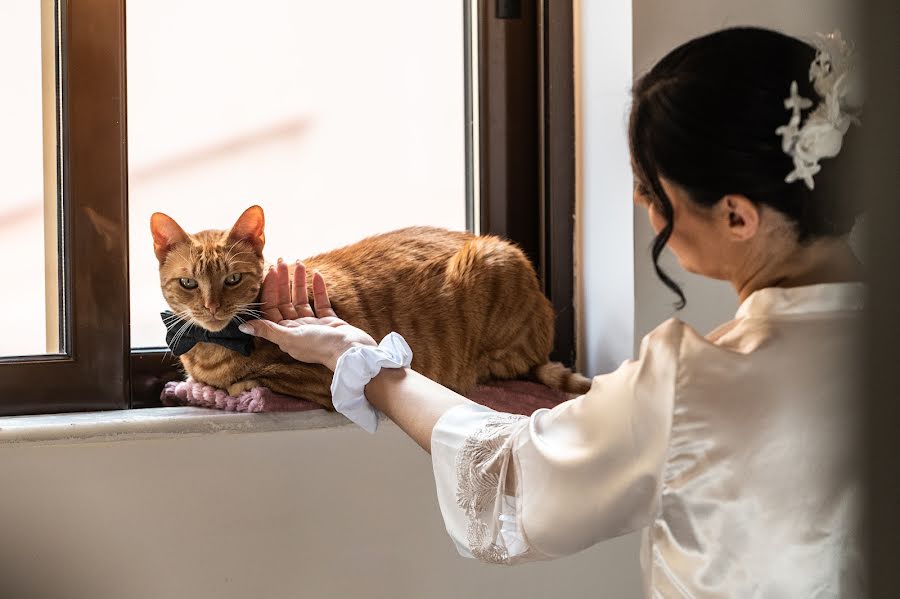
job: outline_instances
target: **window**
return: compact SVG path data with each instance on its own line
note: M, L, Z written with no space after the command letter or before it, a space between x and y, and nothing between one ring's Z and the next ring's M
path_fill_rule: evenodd
M412 0L328 2L317 0L269 0L247 11L245 2L213 0L130 0L127 14L131 340L133 347L165 347L165 331L159 319L160 309L167 309L160 294L149 226L150 215L159 210L175 218L188 231L230 227L245 208L258 203L267 212L266 257L302 258L345 245L377 232L419 224L461 229L466 228L466 192L463 19L458 3Z
M0 287L0 310L4 315L4 333L0 338L0 356L17 356L59 353L61 348L59 330L58 240L57 171L57 73L54 2L6 2L0 8L0 80L7 82L7 90L16 89L16 93L6 95L0 115L0 130L5 133L0 149L3 179L0 195L0 275L5 284Z
M534 261L559 315L556 358L572 363L572 234L574 147L572 132L571 3L469 1L424 7L415 1L329 3L277 0L249 9L242 3L131 0L128 4L129 48L125 48L125 0L46 0L43 21L43 92L18 101L32 104L43 98L43 159L36 188L46 217L33 235L50 241L41 277L45 284L28 303L59 318L21 318L31 327L41 321L45 345L34 346L35 333L25 331L31 349L9 349L0 360L0 415L157 405L161 384L179 375L160 349L163 333L157 314L162 304L148 230L150 212L166 211L188 230L229 227L242 209L256 202L268 210L267 256L301 257L359 239L368 234L410 224L432 224L504 235L519 243ZM339 228L315 215L317 201L344 217ZM49 114L57 116L52 136L46 135ZM34 146L35 125L23 133ZM47 87L48 63L57 67ZM48 88L56 93L47 112Z
M65 3L43 0L40 12L20 15L21 21L39 19L41 30L41 65L43 97L45 132L55 120L54 132L43 137L44 156L56 156L57 166L45 158L43 169L43 212L57 228L45 227L32 251L40 253L46 245L56 249L55 261L49 256L46 267L19 284L32 284L44 278L44 308L52 314L28 336L40 338L40 328L49 336L58 331L57 348L52 342L44 354L0 358L0 414L12 414L119 408L129 406L129 382L127 372L127 336L123 324L128 321L125 232L126 187L124 174L126 165L123 2L71 0ZM29 52L27 39L11 50L10 57ZM4 322L17 316L4 311ZM51 312L55 297L59 298L57 310ZM16 248L13 256L30 254ZM52 285L58 285L58 297L52 293ZM52 109L56 118L46 116Z

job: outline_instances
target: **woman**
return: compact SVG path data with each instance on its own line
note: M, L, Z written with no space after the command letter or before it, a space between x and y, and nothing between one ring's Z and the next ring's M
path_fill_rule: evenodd
M649 597L846 597L861 594L861 564L856 522L859 496L852 406L854 339L863 301L862 270L845 241L857 211L835 193L834 165L817 161L836 155L851 118L841 107L847 88L844 57L834 36L828 39L830 55L776 32L742 27L695 39L671 52L636 84L629 130L637 203L645 207L657 235L653 248L654 263L667 245L686 270L732 282L741 303L735 318L705 337L676 319L665 322L644 339L639 358L595 379L588 394L527 418L492 412L409 370L405 344L394 338L377 352L372 337L338 319L330 307L324 280L316 273L313 288L319 319L308 306L303 268L292 299L284 264L266 280L267 317L282 324L252 322L253 332L272 341L298 360L321 363L335 371L335 405L349 414L375 406L432 454L439 499L448 530L461 554L497 563L553 558L577 552L601 540L644 528L642 559ZM660 279L685 301L679 287L656 266Z

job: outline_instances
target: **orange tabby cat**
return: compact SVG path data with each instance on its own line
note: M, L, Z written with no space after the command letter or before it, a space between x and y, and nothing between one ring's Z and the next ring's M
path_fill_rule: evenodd
M542 295L532 264L516 246L499 238L426 227L412 227L370 237L354 244L304 260L310 272L317 268L326 279L333 308L341 318L369 333L377 341L393 330L402 334L414 351L413 369L463 395L481 381L531 376L550 386L576 393L586 393L591 381L557 363L547 362L553 338L554 318L551 303ZM214 332L223 329L237 313L256 308L266 265L262 253L265 239L263 210L256 205L246 210L229 231L209 230L190 235L166 214L154 213L151 224L163 295L174 312L195 325ZM254 338L255 348L249 357L215 344L199 343L180 357L184 368L193 379L226 390L233 396L259 385L279 393L309 399L331 409L331 372L323 366L299 363L266 340Z

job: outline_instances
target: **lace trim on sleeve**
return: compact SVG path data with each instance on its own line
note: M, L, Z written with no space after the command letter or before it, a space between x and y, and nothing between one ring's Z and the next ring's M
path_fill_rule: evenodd
M518 415L501 413L488 419L482 427L467 437L457 456L456 465L458 486L456 497L457 504L464 512L468 520L467 531L467 543L474 558L491 563L506 564L510 562L509 550L501 532L501 516L504 506L502 490L506 480L508 465L512 455L512 433L526 417Z

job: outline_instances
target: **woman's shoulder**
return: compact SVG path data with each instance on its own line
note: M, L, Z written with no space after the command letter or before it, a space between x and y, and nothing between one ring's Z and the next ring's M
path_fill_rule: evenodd
M640 354L643 354L648 351L657 351L666 350L680 353L683 344L687 341L703 340L703 336L689 324L677 318L673 317L663 322L645 336L642 341Z
M705 335L688 323L680 319L673 317L663 322L645 336L642 341L639 356L643 359L651 355L659 356L663 355L679 362L698 360L703 361L713 354L732 353L728 343L721 343L732 335L739 321L730 321L722 324L710 333Z

